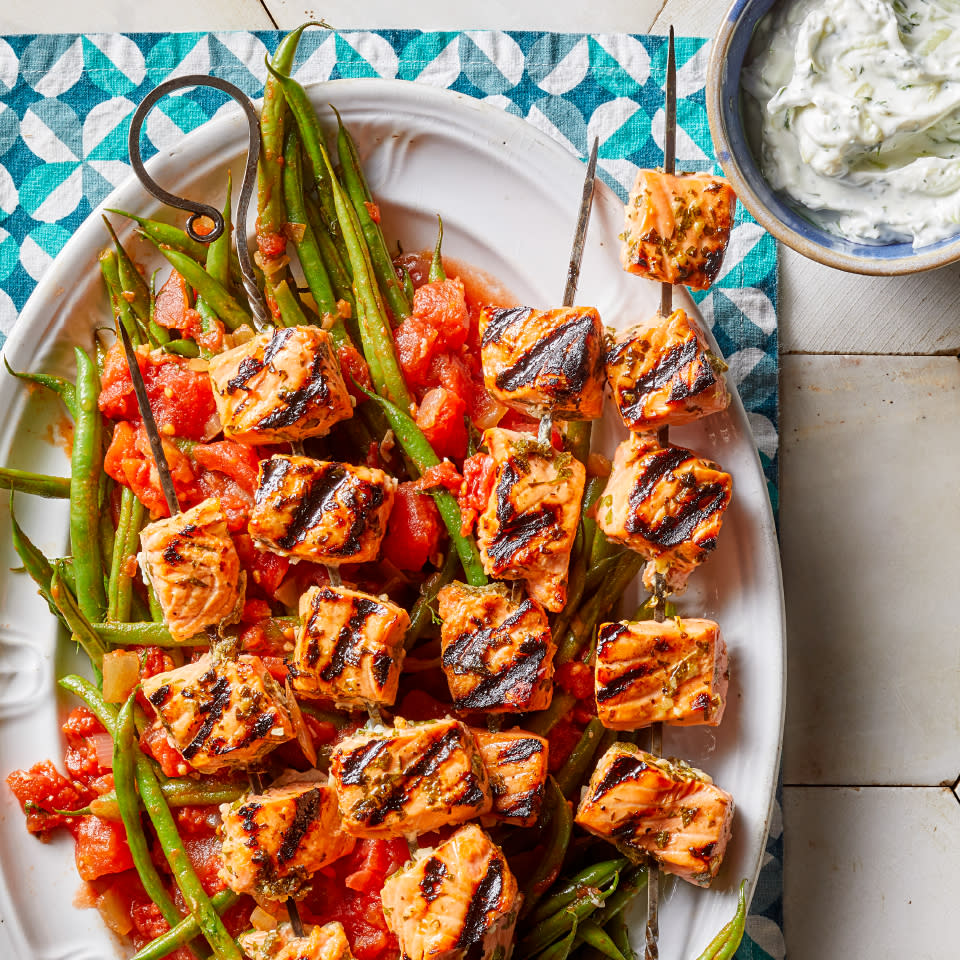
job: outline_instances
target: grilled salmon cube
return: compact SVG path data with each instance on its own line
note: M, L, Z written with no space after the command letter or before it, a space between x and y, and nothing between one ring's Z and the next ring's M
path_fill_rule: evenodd
M570 454L556 451L552 446L541 444L531 435L499 428L485 430L483 441L496 463L494 486L488 505L479 517L477 539L485 572L498 580L525 580L529 595L550 611L559 611L565 605L570 554L577 531L585 481L585 467Z
M660 282L685 285L696 290L706 290L718 276L729 239L736 205L736 194L723 177L699 173L670 174L657 170L639 170L625 209L625 230L622 235L621 262L626 271Z
M515 879L502 852L480 827L472 824L460 828L446 841L431 851L424 851L385 881L381 896L385 921L398 940L400 956L409 960L491 960L495 957L509 958L518 914L522 899Z
M229 624L237 619L244 602L246 574L241 571L238 554L227 527L227 520L218 498L209 498L183 513L148 524L140 533L142 551L140 561L145 577L152 585L164 616L165 623L174 641L185 641L203 632L207 627Z
M493 801L492 813L483 819L484 823L500 822L523 827L531 826L539 819L548 771L548 743L546 739L520 729L493 733L482 729L472 729L488 775Z
M692 570L705 560L716 547L724 513L731 499L732 479L715 462L699 457L689 450L674 445L660 446L653 434L634 433L618 446L608 483L596 506L596 522L610 540L626 545L651 561L644 570L644 582L652 591L657 588L656 578L661 577L668 592L681 593Z
M529 307L498 308L485 306L480 315L481 357L485 385L489 393L503 403L521 412L537 418L550 414L561 420L589 420L601 417L603 401L604 330L598 312L593 307L567 307L540 311Z
M272 930L252 930L240 935L237 939L242 950L252 960L354 960L342 923L333 921L320 926L307 927L308 932L302 937L296 937L290 923L282 923Z
M307 325L266 331L210 360L209 372L215 400L225 436L247 444L272 444L328 434L335 424L353 416L353 406L344 382L329 333L318 327Z
M316 460L300 456L277 455L260 462L255 501L248 527L251 536L257 545L282 555L308 559L330 565L371 561L377 557L398 484L395 478L376 468Z
M657 315L618 334L606 358L606 372L620 415L630 430L656 430L663 426L685 424L727 408L731 399L722 372L726 365L711 352L704 334L694 319L679 307L666 318Z
M469 728L458 721L449 718L425 723L408 724L398 719L394 728L363 729L342 741L332 755L330 769L339 797L341 813L347 832L364 837L415 835L472 819L489 811L492 803L486 771Z
M300 624L290 670L292 688L296 694L307 697L332 699L338 704L357 707L374 704L393 705L404 656L404 637L410 622L408 613L390 601L340 586L314 586L302 595L299 602Z
M509 588L502 584L475 587L456 582L443 588L438 595L438 608L441 621L442 667L446 677L455 709L493 712L522 712L545 709L552 699L553 657L555 650L546 612L538 602L527 597L514 599Z
M596 659L595 690L598 718L608 729L633 730L658 722L676 725L704 724L714 726L720 723L725 706L728 678L726 645L718 625L711 620L674 618L660 623L653 621L606 623L599 627Z
M195 662L143 679L142 690L156 710L173 744L194 769L204 773L253 764L277 746L293 738L294 732L283 692L258 656L244 654L233 660L214 662L212 655L205 654Z
M281 786L273 786L261 793L251 793L232 803L221 805L221 862L219 877L235 892L269 900L281 900L298 895L316 871L351 852L357 841L342 829L336 792L330 785L316 781L296 780Z
M708 775L678 760L658 758L629 744L616 743L603 755L580 802L575 821L591 833L614 843L625 855L637 860L644 854L651 854L665 871L697 885L708 886L718 872L730 835L734 809L733 797L714 785Z

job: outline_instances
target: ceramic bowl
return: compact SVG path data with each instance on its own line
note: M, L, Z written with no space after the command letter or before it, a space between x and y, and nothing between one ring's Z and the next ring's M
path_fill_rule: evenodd
M879 276L891 276L935 269L960 259L960 235L915 249L910 242L882 244L857 243L831 234L818 226L774 192L764 178L748 142L740 78L754 31L759 22L779 0L734 0L727 12L711 50L706 91L709 122L718 160L740 200L760 224L778 239L807 258L844 271Z

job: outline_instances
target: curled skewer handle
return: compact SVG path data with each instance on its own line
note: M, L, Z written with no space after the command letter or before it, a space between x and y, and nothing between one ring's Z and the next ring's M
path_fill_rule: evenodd
M247 220L248 209L255 189L258 163L261 150L261 138L259 117L249 97L235 85L219 78L205 75L184 75L163 82L150 92L132 116L128 139L129 156L134 173L148 192L162 203L192 213L186 224L186 232L195 241L209 243L221 236L225 227L223 215L214 206L174 195L155 182L146 170L140 151L140 138L142 127L149 112L162 97L179 89L197 86L212 87L226 94L243 108L248 123L249 141L246 162L237 209L238 238L237 249L244 289L252 311L256 328L262 329L271 322L270 313L257 284L248 246L242 236ZM206 233L198 233L196 223L201 217L209 219L213 224L213 230Z

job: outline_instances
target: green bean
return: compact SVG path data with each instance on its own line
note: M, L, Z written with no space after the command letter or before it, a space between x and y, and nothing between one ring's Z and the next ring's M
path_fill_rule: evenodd
M409 626L404 642L406 650L410 650L433 621L434 611L433 605L440 590L452 581L460 563L458 554L453 550L448 551L441 568L429 576L420 587L420 594L411 613Z
M187 916L171 929L153 940L134 955L133 960L161 960L180 946L195 938L200 932L196 919L192 916ZM224 889L211 898L211 904L218 914L222 914L239 900L239 895L229 889Z
M129 304L121 294L116 252L103 250L98 258L102 276L110 297L113 315L116 322L122 324L135 347L144 343L146 338L145 331L138 321Z
M70 497L71 482L69 478L57 477L23 471L11 468L0 468L0 489L29 494L46 498L59 499L66 499Z
M117 714L116 708L104 700L101 692L91 681L76 675L68 675L57 681L60 687L81 699L101 723L112 737L116 738Z
M356 305L354 300L349 262L342 257L324 222L320 209L311 196L305 195L304 200L308 223L312 228L325 267L338 300L344 300L349 303L354 314Z
M747 882L745 878L741 883L739 892L737 909L734 916L717 934L697 960L730 960L736 952L742 940L745 926L746 914L746 890Z
M206 263L208 256L208 247L214 246L193 239L182 228L160 221L154 220L114 208L106 208L106 212L123 216L137 223L140 234L158 246L166 246L185 254L201 263ZM233 280L239 281L241 274L238 257L235 251L229 252L230 275Z
M628 858L618 858L590 865L578 873L552 893L550 897L542 902L527 920L528 925L532 925L550 916L570 903L588 887L600 887L630 864Z
M604 582L605 582L622 554L614 554L603 558L586 571L584 585L584 593L591 593Z
M200 930L207 939L218 960L244 960L236 943L227 931L221 918L212 905L191 863L157 778L147 758L140 753L136 762L136 780L142 801L152 823L162 849L189 911L196 920Z
M397 324L411 315L411 307L393 265L379 222L372 216L370 208L374 201L363 173L355 143L352 137L343 124L339 112L333 107L338 122L337 147L344 187L355 214L369 253L374 275L385 301Z
M140 805L136 790L135 757L139 752L133 715L136 694L132 693L118 714L114 743L113 762L114 791L121 819L124 825L128 845L134 865L146 893L157 906L165 920L172 928L182 918L168 893L152 860L140 816Z
M487 580L476 545L472 537L466 537L461 534L462 517L457 499L448 490L438 489L431 492L451 539L461 560L467 582L475 586L487 584ZM368 391L363 391L382 409L393 432L401 446L422 475L431 467L439 465L440 461L427 439L411 417L391 402Z
M434 282L441 281L446 279L446 273L443 265L442 254L443 228L442 218L438 215L438 234L428 274L428 282Z
M294 239L294 243L307 285L313 297L321 316L329 315L335 319L334 327L339 327L338 332L330 331L336 343L342 341L345 335L331 281L323 262L315 234L307 216L303 190L300 146L298 132L294 128L287 132L283 158L283 179L284 195L289 222L304 227L300 240Z
M521 956L533 954L569 932L574 923L580 924L585 919L598 910L615 891L619 880L619 874L615 874L606 888L591 888L567 906L538 924L532 931L519 941L517 947Z
M615 960L627 960L607 932L591 918L586 918L579 925L577 933L578 937L605 956Z
M177 778L168 780L161 780L160 785L164 797L169 807L201 806L218 805L224 803L231 803L243 796L249 791L249 782L198 782L188 778ZM109 791L96 798L94 813L107 818L118 819L120 815L119 810L113 810L117 804L116 791Z
M566 798L570 799L578 791L593 760L605 728L598 718L593 718L587 725L566 762L556 776L557 783Z
M223 284L208 273L199 262L174 248L160 245L158 249L168 261L223 322L228 329L232 331L243 325L252 325L251 317Z
M181 339L170 340L163 344L162 348L165 352L189 358L198 358L201 354L200 348L194 340L179 338ZM214 316L211 312L210 316Z
M618 949L624 956L628 960L635 960L635 954L630 943L629 929L624 918L624 914L622 911L615 914L608 922L605 929Z
M281 320L284 326L289 327L309 324L311 321L285 279L271 287L280 313Z
M222 211L224 226L223 232L214 240L207 245L205 267L208 274L229 289L231 276L230 271L230 260L232 248L233 231L232 216L232 175L228 170L224 204Z
M177 645L170 636L164 625L164 615L155 591L151 583L146 583L150 619L154 622L150 626L163 626L166 634L166 639L173 645Z
M167 648L205 646L209 645L209 636L205 633L201 633L194 637L182 642L174 641L165 625L160 622L148 623L98 623L90 625L105 643L118 646L155 646Z
M106 607L99 539L99 506L98 499L99 479L103 461L101 416L98 407L100 384L97 368L84 351L76 347L77 379L77 418L74 431L71 462L70 535L75 558L77 593L80 609L87 620L101 620Z
M133 503L137 499L130 488L124 486L121 492L121 502L109 576L107 596L107 612L106 616L108 621L127 620L117 616L117 596L122 567L127 557L126 547L133 508Z
M568 934L560 940L541 951L537 956L537 960L566 960L576 943L576 939L578 923L574 917L571 928Z
M593 918L600 926L605 927L614 916L623 911L626 906L646 887L647 879L647 864L632 866L626 873L622 875L616 891L605 902L602 910L595 914Z
M401 266L400 268L404 290L404 293L412 305L415 295L415 290L410 272L405 266Z
M545 854L537 864L524 889L524 906L521 916L531 912L543 895L557 877L564 859L572 830L573 818L571 809L557 783L552 776L548 776L546 785L543 810L540 819L546 819L546 824L549 831Z
M26 382L34 383L51 391L59 396L73 419L76 420L76 390L74 384L64 378L50 375L15 371L10 365L5 355L3 359L7 370L10 374Z
M568 422L565 427L565 436L570 450L577 459L586 465L589 457L591 443L592 425L590 420Z
M63 578L57 570L55 565L50 583L51 596L73 638L86 652L98 676L102 673L103 656L108 651L103 642L83 613L78 602L63 582ZM73 569L79 584L79 571L82 565L78 563L78 558L74 557ZM102 587L102 576L100 580Z
M110 221L106 216L102 215L103 221L114 243L117 256L119 287L120 294L127 300L136 316L142 321L147 321L150 317L150 289L131 258L121 243Z

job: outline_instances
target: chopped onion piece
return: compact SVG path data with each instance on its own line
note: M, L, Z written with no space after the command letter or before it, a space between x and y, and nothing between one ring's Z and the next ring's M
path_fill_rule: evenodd
M274 930L277 926L277 921L275 917L260 906L256 906L250 916L250 923L256 929L261 931Z
M124 650L115 650L105 654L103 660L103 697L109 703L124 703L139 681L140 663L139 657L135 652Z
M91 734L87 739L95 751L97 762L102 769L112 769L114 748L112 737L106 733Z
M96 898L96 906L108 928L119 936L126 936L133 928L133 923L125 899L118 891L114 884Z

